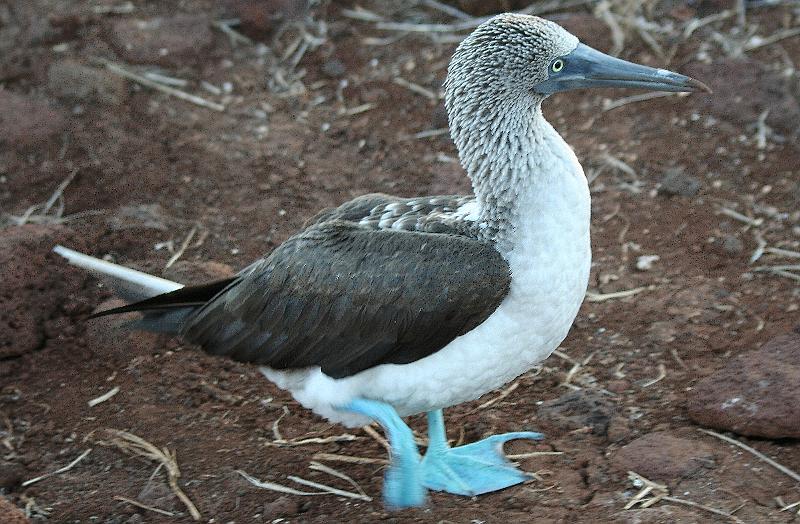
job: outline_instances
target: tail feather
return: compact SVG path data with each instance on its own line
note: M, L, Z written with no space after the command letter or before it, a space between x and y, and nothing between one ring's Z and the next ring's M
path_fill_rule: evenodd
M94 313L90 318L130 312L142 312L143 317L133 323L132 327L149 331L175 334L180 333L185 322L191 314L229 286L237 277L225 279L197 286L186 287L181 284L89 256L61 246L56 246L53 251L64 257L72 264L110 278L114 289L120 297L134 302L123 306Z
M158 277L83 254L57 244L52 251L67 259L69 263L98 274L108 278L118 295L125 300L134 301L142 300L185 287L182 284Z

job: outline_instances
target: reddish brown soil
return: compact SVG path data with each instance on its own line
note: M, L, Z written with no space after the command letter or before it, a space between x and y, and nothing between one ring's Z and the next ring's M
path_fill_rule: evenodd
M109 443L108 428L125 430L176 452L183 488L207 522L372 522L708 522L729 520L704 510L664 500L647 509L623 509L638 491L626 477L627 468L667 485L673 496L731 512L746 522L793 522L795 513L778 509L800 499L796 483L757 459L698 431L685 411L694 384L727 361L799 326L800 288L788 278L753 272L749 260L760 234L771 246L797 251L800 241L797 128L798 77L781 73L800 60L800 38L750 52L746 61L729 61L706 27L678 46L669 67L692 71L717 89L721 96L666 97L602 112L603 101L632 94L600 91L554 96L544 112L574 148L593 181L594 264L590 291L603 294L647 286L635 296L585 304L561 352L519 379L519 386L490 408L476 408L497 394L446 411L451 437L472 441L494 432L535 429L548 436L541 444L513 443L508 452L561 451L521 460L523 469L537 472L542 480L473 499L433 493L429 508L388 514L381 504L382 466L325 461L357 481L373 501L283 495L249 485L236 471L303 490L286 478L291 474L351 490L345 482L307 468L315 452L385 459L383 447L359 429L355 441L287 447L271 446L276 419L283 438L325 437L346 432L308 413L249 366L207 356L169 338L125 331L119 319L85 322L86 315L111 295L95 281L47 252L57 242L159 273L172 254L155 246L170 240L177 247L195 226L198 231L180 260L193 263L216 261L238 269L279 244L317 210L375 190L407 196L468 191L469 185L457 163L441 161L456 154L447 136L408 140L407 135L445 125L442 107L392 81L398 76L436 91L453 47L412 36L387 45L362 45L363 38L388 35L344 16L334 2L315 14L329 23L326 42L301 60L307 92L282 96L267 90L268 67L254 45L233 46L221 32L175 32L168 41L179 58L162 61L163 74L191 80L184 89L228 105L222 113L180 101L102 74L97 56L121 63L147 62L152 43L139 43L135 60L123 41L134 20L199 14L211 21L238 13L249 36L269 44L273 19L248 14L249 2L137 2L131 14L97 14L91 9L100 2L16 0L0 8L0 143L0 206L7 223L0 236L0 493L37 519L58 522L190 522L190 517L153 463L124 454ZM46 200L73 169L78 172L64 192L64 225L17 226L9 219ZM605 24L581 11L555 17L589 43L606 50L611 41ZM740 439L788 467L800 472L800 446L794 441ZM789 8L765 8L748 14L749 26L766 36L798 21ZM667 195L658 188L670 168L701 182L697 194ZM719 11L722 1L673 7L661 20L674 22ZM638 37L630 38L624 58L664 65ZM93 451L72 469L23 488L21 482L65 466L90 447ZM95 71L71 76L50 66L68 58ZM722 206L765 221L756 228L718 213ZM202 90L198 81L234 85L228 99ZM768 108L766 146L759 150L755 120ZM171 518L115 499L122 496L176 514ZM211 276L227 269L189 264L182 270ZM635 174L608 167L606 153L626 162ZM635 269L641 255L660 256L647 272ZM86 403L115 387L120 393L92 408ZM352 116L341 111L369 103L374 107ZM756 265L787 262L767 253ZM620 448L646 434L648 439L618 454ZM698 50L707 54L709 64L695 64ZM712 26L728 33L734 20ZM413 418L413 427L424 432L424 420Z

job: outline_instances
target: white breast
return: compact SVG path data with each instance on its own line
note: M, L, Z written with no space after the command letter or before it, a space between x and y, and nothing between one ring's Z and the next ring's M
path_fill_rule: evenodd
M510 292L498 308L485 322L428 357L406 365L382 365L344 379L330 379L317 368L287 372L263 368L264 374L279 386L290 391L300 403L331 420L353 426L368 422L365 418L336 410L335 406L345 404L355 396L391 403L402 416L449 406L474 399L512 380L549 356L565 338L583 300L588 282L591 259L589 230L590 200L586 178L571 149L553 132L551 154L545 159L536 159L539 170L544 166L557 176L539 177L537 186L520 196L519 223L515 229L514 249L505 255L513 272Z

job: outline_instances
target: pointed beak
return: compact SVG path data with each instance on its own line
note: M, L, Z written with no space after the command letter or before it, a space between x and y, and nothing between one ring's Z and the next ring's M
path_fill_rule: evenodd
M696 92L703 91L711 93L711 89L702 82L686 76L666 70L653 68L628 62L603 53L583 44L578 44L577 48L567 55L562 57L563 65L559 71L555 72L551 69L547 80L538 84L535 89L539 93L548 95L557 92L585 88L610 87L633 88L659 91L682 92Z

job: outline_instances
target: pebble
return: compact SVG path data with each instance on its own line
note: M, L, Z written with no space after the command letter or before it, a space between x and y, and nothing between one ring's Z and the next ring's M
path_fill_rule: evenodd
M63 60L52 63L48 71L48 91L56 97L72 102L93 103L102 103L112 105L120 105L127 99L128 93L127 84L124 79L108 72L89 67L73 60Z
M677 437L665 432L655 432L643 436L620 448L612 457L612 464L622 472L633 471L651 480L664 480L671 481L690 476L702 468L713 464L714 456L710 446L700 441Z
M662 179L660 187L658 191L662 194L689 197L695 196L701 188L702 184L698 178L686 174L682 168L674 168L666 170Z
M594 435L606 436L610 421L616 412L616 406L608 397L600 393L587 390L579 390L566 393L560 397L543 402L538 410L538 415L543 418L549 419L557 425L569 430L574 430L589 427Z
M792 333L771 340L759 350L743 354L731 359L720 369L697 383L688 398L688 414L693 421L704 426L752 437L777 438L800 438L800 347L800 334Z
M0 145L7 144L23 149L28 149L40 144L61 133L66 125L66 117L62 111L49 107L46 102L0 89Z
M324 63L322 68L322 72L327 76L331 78L339 78L345 75L346 69L344 63L340 60L336 58L331 58Z

